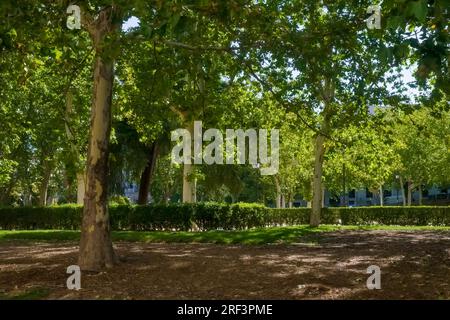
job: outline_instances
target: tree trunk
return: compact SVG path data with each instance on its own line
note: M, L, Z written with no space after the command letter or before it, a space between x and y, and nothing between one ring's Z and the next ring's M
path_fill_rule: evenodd
M411 181L411 180L408 179L407 184L407 205L410 206L411 206L412 202L412 193L413 185Z
M294 201L292 194L289 194L288 197L288 208L293 208L293 199Z
M184 164L183 167L183 203L195 203L196 201L196 179L191 177L194 172L194 165L192 164Z
M193 159L191 159L191 164L183 164L183 203L196 203L196 178L192 176L195 172L194 168ZM191 139L194 139L194 123L192 122L187 128L190 133ZM195 145L193 141L191 141L191 145Z
M84 172L79 172L81 173L77 173L76 178L77 176L77 204L82 205L84 204L84 200L86 187L86 176Z
M84 200L83 215L78 263L82 270L98 271L106 267L112 267L118 260L114 252L111 239L109 215L107 204L107 192L108 186L107 181L110 133L111 129L113 84L114 80L114 57L112 53L120 44L116 41L121 24L120 8L113 4L103 8L95 17L90 16L87 11L83 9L83 25L89 31L95 50L95 61L93 79L93 95L91 109L91 118L88 151L86 169L86 190Z
M109 216L107 204L107 181L109 146L109 142L111 127L111 110L113 79L113 61L105 61L99 56L96 57L94 72L94 86L88 154L87 163L87 176L86 191L84 199L83 220L80 244L79 265L82 270L98 271L106 267L111 267L117 262L111 241Z
M149 153L149 158L146 166L144 170L141 175L139 187L139 192L138 201L137 201L139 205L144 205L148 203L148 199L150 188L152 178L156 164L158 153L159 148L157 142L153 142L151 146Z
M41 206L46 206L47 204L47 197L48 189L51 173L51 169L49 163L46 161L44 161L44 171L41 183L39 189L39 200L38 205Z
M280 185L278 176L274 176L274 180L276 189L276 208L281 208L282 197L281 192L281 187Z
M288 200L288 208L292 208L293 206L293 197L291 193L289 193L287 198Z
M384 205L383 192L383 187L381 184L379 187L380 206L383 206Z
M401 192L402 196L402 200L403 206L406 206L406 197L404 188L404 184L402 176L400 176L399 179Z
M323 209L325 206L325 188L322 184L322 205L321 205Z
M325 136L320 133L318 133L315 140L315 161L314 165L313 186L313 190L312 207L310 219L310 226L315 227L319 226L320 222L320 218L322 207L322 178L323 164L325 149L324 144L325 140Z

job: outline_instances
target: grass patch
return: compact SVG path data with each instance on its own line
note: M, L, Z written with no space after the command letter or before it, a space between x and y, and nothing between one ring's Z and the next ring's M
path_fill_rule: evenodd
M276 227L260 229L254 229L239 231L222 231L190 232L182 232L156 231L148 232L126 231L113 231L112 236L114 241L154 242L155 243L205 243L228 244L246 244L251 245L275 243L288 243L301 242L308 239L308 236L324 232L328 232L350 230L368 230L405 231L433 231L437 232L446 231L450 231L450 227L412 226L346 226L324 225L317 228L301 225L302 226L282 227ZM54 241L78 241L80 237L80 232L67 230L40 230L10 231L0 230L0 241L17 240Z
M46 288L36 288L24 292L16 293L4 294L0 294L0 300L36 300L43 299L49 296L50 292L50 290Z

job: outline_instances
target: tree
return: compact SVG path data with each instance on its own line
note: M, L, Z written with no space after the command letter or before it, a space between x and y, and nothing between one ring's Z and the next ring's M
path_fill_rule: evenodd
M259 5L246 16L245 27L234 31L239 43L237 56L248 66L249 72L263 84L274 95L281 105L289 110L301 110L300 119L304 126L309 128L315 132L314 151L314 169L312 185L312 212L310 222L311 226L317 226L320 221L323 187L323 165L329 140L333 141L335 132L350 123L367 116L369 105L382 105L390 95L383 87L389 80L386 74L394 62L383 58L381 53L386 45L390 46L396 37L390 34L390 42L383 42L387 36L382 31L366 29L365 16L369 1L356 4L343 1L297 1L281 4L276 1L269 1Z

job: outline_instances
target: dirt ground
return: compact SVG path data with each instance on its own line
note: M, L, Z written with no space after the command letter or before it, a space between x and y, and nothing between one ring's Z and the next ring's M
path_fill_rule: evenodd
M3 296L14 295L32 290L46 289L45 299L270 299L450 299L450 232L343 231L314 236L303 243L287 245L264 245L260 246L200 244L154 244L121 242L114 245L122 261L118 267L96 274L82 274L80 292L66 289L66 267L77 262L77 243L70 242L54 243L6 242L0 243L0 292ZM371 265L378 265L381 269L381 290L368 290L366 286L366 268Z

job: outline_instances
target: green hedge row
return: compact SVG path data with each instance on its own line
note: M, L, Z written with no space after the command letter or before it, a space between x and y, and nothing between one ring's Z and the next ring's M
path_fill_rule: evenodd
M125 205L115 206L110 206L109 211L112 229L117 230L189 230L193 229L204 230L222 229L227 230L272 226L309 224L310 208L276 209L267 208L258 204L246 204L242 203L230 205L213 203L198 203L196 204L181 204L138 206ZM443 225L450 226L450 207L355 207L351 208L324 208L321 217L321 224L362 225L380 224L391 225ZM79 229L81 223L82 207L73 205L50 207L34 207L0 208L0 229Z

